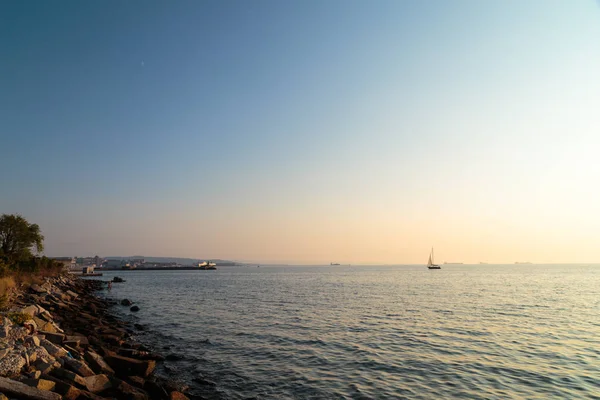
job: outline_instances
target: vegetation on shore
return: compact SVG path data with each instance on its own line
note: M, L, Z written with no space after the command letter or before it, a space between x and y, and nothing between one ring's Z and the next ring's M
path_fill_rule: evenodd
M38 225L29 223L23 216L15 214L3 214L0 218L0 309L5 308L10 293L14 288L24 284L40 283L45 277L58 275L63 269L63 264L47 257L38 255L44 250L43 242L44 238Z

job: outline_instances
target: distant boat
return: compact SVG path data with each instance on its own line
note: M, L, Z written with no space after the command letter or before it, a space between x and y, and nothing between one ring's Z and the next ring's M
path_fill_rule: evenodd
M434 261L434 252L432 247L427 264L428 269L441 269L441 267L440 266L435 264Z
M445 265L463 265L463 263L461 262L444 262Z
M337 263L333 263L333 262L329 264L332 266L338 266L341 264Z
M216 264L211 262L204 261L204 262L198 264L198 266L200 269L207 270L216 270Z

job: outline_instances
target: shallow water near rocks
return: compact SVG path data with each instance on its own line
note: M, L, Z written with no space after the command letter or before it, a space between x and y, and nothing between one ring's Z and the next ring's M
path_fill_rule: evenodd
M128 298L141 308L136 314L127 307L116 306L117 311L144 328L136 338L168 357L162 373L190 384L191 393L210 399L256 399L488 398L600 398L600 373L600 266L558 265L444 265L440 271L430 271L421 266L223 267L215 271L105 271L102 280L121 275L127 282L114 284L107 296L117 299Z

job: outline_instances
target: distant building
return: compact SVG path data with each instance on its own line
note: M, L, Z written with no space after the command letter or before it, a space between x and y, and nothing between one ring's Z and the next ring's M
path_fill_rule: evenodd
M102 265L106 268L119 268L126 263L122 260L108 260Z
M101 260L99 256L97 254L93 259L94 262L93 263L94 265L99 266L101 265Z

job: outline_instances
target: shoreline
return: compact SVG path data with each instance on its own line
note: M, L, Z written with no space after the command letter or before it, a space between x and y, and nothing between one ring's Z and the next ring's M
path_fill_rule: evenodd
M58 399L98 399L109 398L142 400L147 399L168 399L179 400L190 399L183 393L189 390L187 386L155 374L156 364L165 358L132 339L133 329L110 309L118 302L97 295L98 291L104 289L105 282L98 280L88 280L73 276L63 275L54 278L46 278L43 284L33 284L14 293L9 310L1 312L0 331L0 393L13 398L49 400Z

